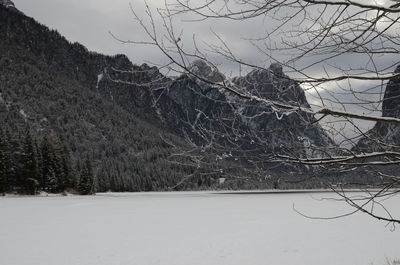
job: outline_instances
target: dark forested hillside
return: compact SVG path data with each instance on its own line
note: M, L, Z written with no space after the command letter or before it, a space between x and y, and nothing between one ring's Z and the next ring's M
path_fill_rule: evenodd
M56 32L52 31L13 9L8 9L0 5L0 121L2 129L12 134L22 133L28 128L35 137L42 138L53 131L62 136L70 149L75 160L81 159L87 154L93 159L98 180L98 190L156 190L167 189L192 171L182 166L171 164L166 161L172 149L160 136L165 131L155 118L155 112L151 105L150 90L132 85L124 85L110 81L105 72L109 69L139 69L148 67L133 66L125 56L109 57L89 52L82 45L69 43ZM147 82L151 70L127 76L136 82ZM179 145L182 140L167 133L163 136L170 141ZM119 78L120 73L115 73L113 78Z

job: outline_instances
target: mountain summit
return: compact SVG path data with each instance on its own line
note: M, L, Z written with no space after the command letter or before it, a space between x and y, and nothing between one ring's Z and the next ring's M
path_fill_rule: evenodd
M387 85L386 89L382 106L382 116L387 117L391 117L400 118L400 107L399 109L400 103L400 77L395 77L390 80ZM400 65L394 70L395 75L400 73Z
M202 78L204 78L212 82L221 82L225 80L225 76L223 74L216 70L217 69L208 63L202 60L195 60L191 65L190 70L196 75Z

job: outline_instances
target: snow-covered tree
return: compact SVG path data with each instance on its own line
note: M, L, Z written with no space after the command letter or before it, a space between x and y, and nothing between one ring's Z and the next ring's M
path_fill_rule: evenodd
M89 156L87 156L81 168L80 173L80 177L77 189L80 194L83 195L90 195L95 193L95 178L91 162L89 158Z
M40 174L39 170L37 150L33 139L29 130L27 130L24 141L23 148L23 152L21 156L22 169L20 175L20 185L22 189L25 193L34 194L39 183Z

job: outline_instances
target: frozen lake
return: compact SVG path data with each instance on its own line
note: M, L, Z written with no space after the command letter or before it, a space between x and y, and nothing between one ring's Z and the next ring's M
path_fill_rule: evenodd
M218 194L203 192L187 192L181 193L102 194L88 197L73 196L63 197L13 197L0 198L0 265L201 265L386 265L386 259L400 259L400 226L394 232L383 222L376 221L362 214L335 220L312 220L303 217L293 210L293 203L298 210L306 214L324 217L348 212L350 208L340 202L316 199L335 196L328 193L298 194L254 194L250 195L230 194ZM386 202L393 213L400 214L400 195Z

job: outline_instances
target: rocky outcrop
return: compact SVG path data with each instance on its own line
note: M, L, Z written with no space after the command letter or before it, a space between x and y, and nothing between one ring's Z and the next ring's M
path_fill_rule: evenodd
M400 151L400 131L400 126L394 124L378 122L371 130L366 133L366 137L362 138L353 149L358 152L370 152L390 150L395 150ZM400 118L400 76L390 79L386 87L382 105L382 117L391 117ZM400 66L398 66L393 73L397 74L400 73Z
M325 155L317 151L335 144L318 124L312 115L297 112L282 114L277 112L271 107L240 98L218 87L202 81L188 75L183 75L172 82L161 98L169 98L175 103L174 107L169 107L160 99L158 106L168 123L174 124L179 134L200 146L218 152L220 156L240 157L243 163L256 163L261 168L270 168L272 164L268 163L272 156L278 154L305 157L319 157ZM224 81L261 98L298 106L309 107L304 92L297 83L284 74L282 67L277 64L272 64L268 69L251 71L248 75L228 80L205 62L196 61L191 68L195 75L209 80L213 83L218 83ZM282 171L286 166L274 166L276 172ZM292 166L290 170L295 170Z
M193 74L210 81L216 83L221 82L225 80L225 76L216 69L216 68L202 60L197 60L192 63L190 70Z
M400 126L395 124L381 122L377 122L373 128L367 132L365 134L352 149L352 153L364 154L378 152L384 153L388 151L400 152ZM385 186L391 180L383 177L384 175L395 176L399 176L398 165L395 164L391 165L391 162L398 160L398 157L387 156L383 155L367 159L359 159L357 162L366 164L364 165L366 166L360 167L348 174L353 183L357 183L381 185L385 182ZM382 116L400 118L400 77L394 77L387 83L382 105ZM400 73L400 65L395 69L395 73Z
M382 116L387 117L391 117L400 118L400 77L395 77L390 80L387 85L382 105ZM400 74L400 65L395 69L394 74Z
M273 108L264 106L260 104L250 104L240 101L237 104L241 105L240 110L246 121L252 130L260 131L265 139L268 139L277 149L280 145L284 149L291 150L295 149L304 151L307 157L321 155L314 153L312 146L317 147L324 147L333 145L333 142L316 122L314 115L296 112L283 114L276 112ZM244 88L252 94L262 98L295 106L310 107L305 96L303 89L294 81L284 74L281 66L277 64L272 64L267 70L254 70L244 77L236 78L232 81L237 85Z

